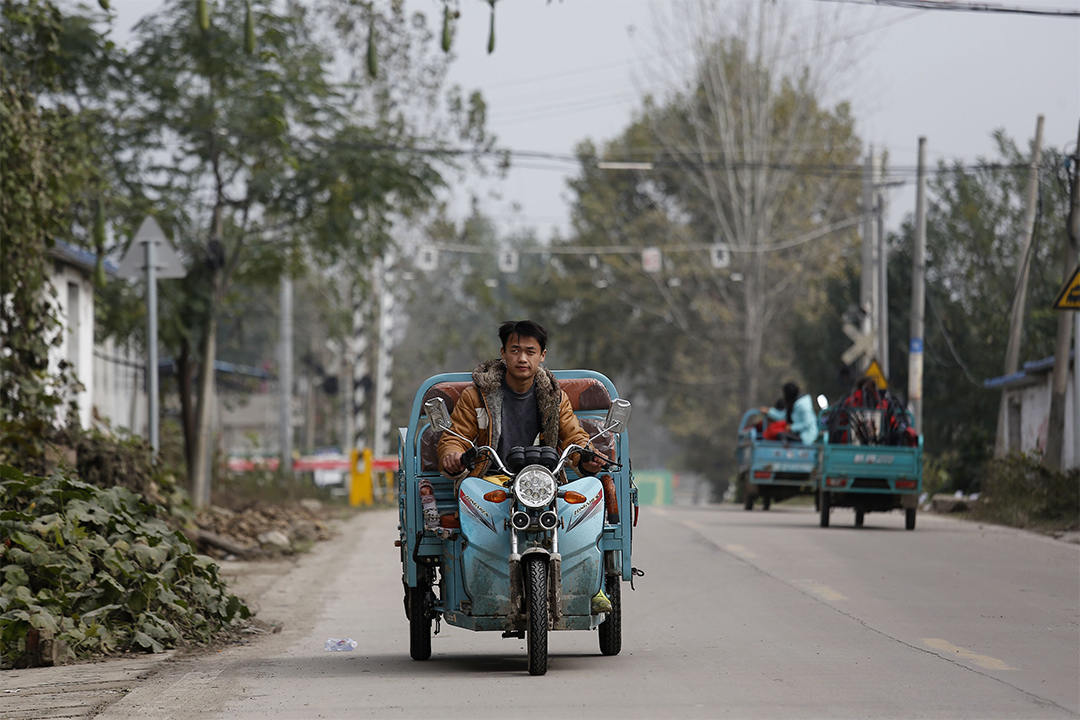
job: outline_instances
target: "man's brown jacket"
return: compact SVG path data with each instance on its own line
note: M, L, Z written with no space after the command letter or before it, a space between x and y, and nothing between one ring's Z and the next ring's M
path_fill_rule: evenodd
M496 359L479 365L472 373L473 385L464 390L456 403L451 416L454 431L471 440L478 446L487 445L497 449L502 429L502 383L507 369L502 359ZM589 436L576 419L567 394L560 388L554 375L542 365L534 377L535 394L540 416L540 434L536 444L554 447L559 453L570 443L588 447ZM445 456L452 452L463 453L469 449L467 442L444 431L437 447L440 471L449 476L443 465ZM487 471L489 463L480 459L471 473L466 470L453 477L459 480L468 474L482 478Z

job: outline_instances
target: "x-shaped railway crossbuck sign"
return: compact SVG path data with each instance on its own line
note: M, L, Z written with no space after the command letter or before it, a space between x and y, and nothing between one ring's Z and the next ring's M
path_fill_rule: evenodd
M844 333L855 343L843 353L841 357L842 361L845 365L849 365L862 356L873 356L875 351L876 335L873 333L864 334L860 332L856 326L851 323L844 323L842 327Z

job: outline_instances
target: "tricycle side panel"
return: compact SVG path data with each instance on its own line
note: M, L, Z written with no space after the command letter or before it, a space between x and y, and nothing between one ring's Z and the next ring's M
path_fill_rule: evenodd
M595 477L585 477L562 486L567 490L579 492L587 498L585 503L574 505L559 501L558 509L561 522L558 536L562 573L562 615L589 615L591 611L591 599L601 588L603 568L603 557L599 543L604 525L604 501L602 484Z

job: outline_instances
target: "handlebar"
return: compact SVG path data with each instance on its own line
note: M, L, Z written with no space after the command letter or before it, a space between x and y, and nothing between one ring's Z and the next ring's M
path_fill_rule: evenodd
M564 450L552 472L556 475L563 469L569 456L575 452L580 453L579 465L592 459L599 458L602 462L602 469L623 468L622 464L610 459L603 455L575 444L570 444ZM462 465L470 471L474 469L477 461L481 455L493 460L504 474L510 476L514 474L506 466L495 450L489 446L474 446L462 454L461 459Z

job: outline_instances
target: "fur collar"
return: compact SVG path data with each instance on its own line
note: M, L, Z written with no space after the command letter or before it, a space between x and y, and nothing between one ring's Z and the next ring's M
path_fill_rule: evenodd
M472 373L473 382L487 406L491 430L490 445L496 448L501 434L502 406L502 394L501 389L506 370L505 362L500 358L480 364ZM562 392L553 373L544 366L540 366L534 380L535 394L540 415L542 444L557 448L559 439L559 412Z

